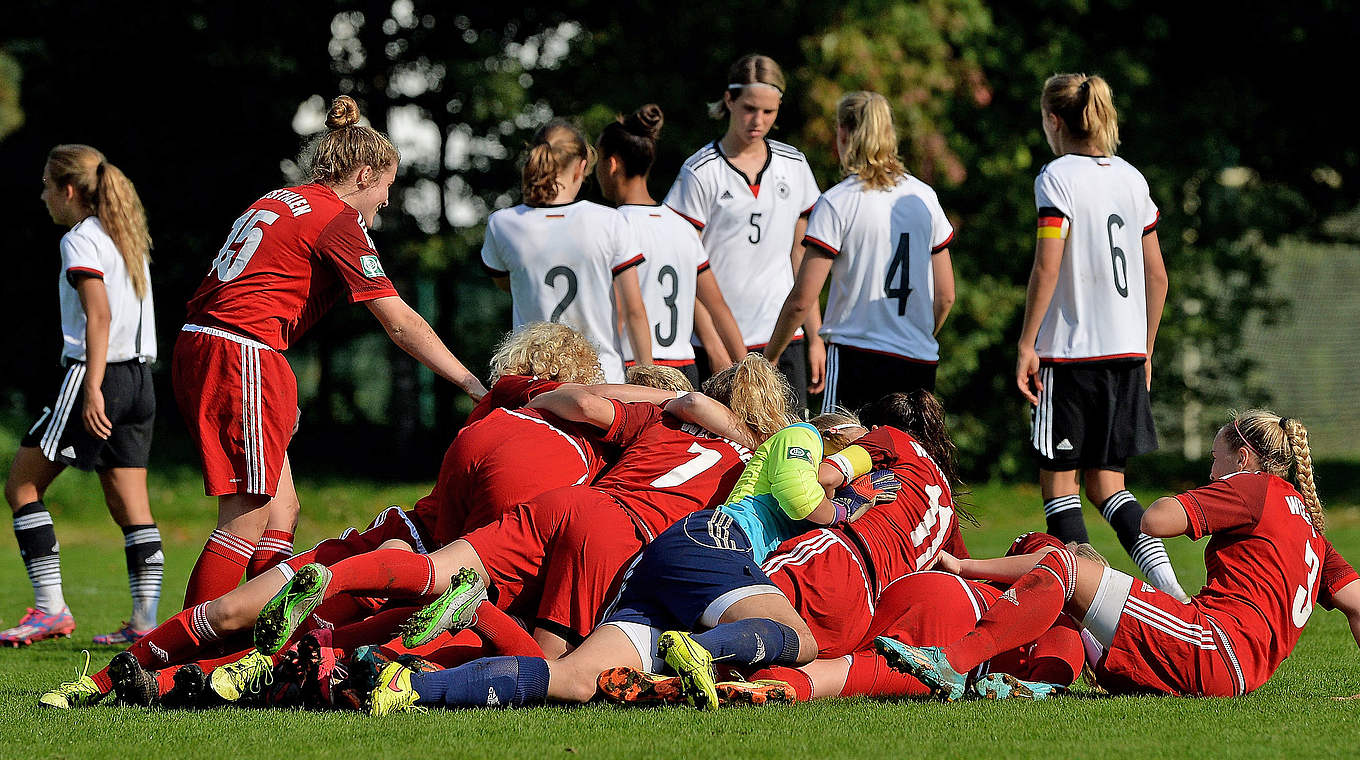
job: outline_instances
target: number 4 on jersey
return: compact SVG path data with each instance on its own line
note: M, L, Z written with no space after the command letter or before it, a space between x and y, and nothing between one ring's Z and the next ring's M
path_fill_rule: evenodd
M896 298L898 302L897 306L898 316L905 316L906 312L907 301L912 291L910 284L909 256L910 248L908 233L904 233L899 236L899 241L889 266L885 280L885 294L889 299ZM898 286L893 285L894 278L898 276L900 269L900 282Z

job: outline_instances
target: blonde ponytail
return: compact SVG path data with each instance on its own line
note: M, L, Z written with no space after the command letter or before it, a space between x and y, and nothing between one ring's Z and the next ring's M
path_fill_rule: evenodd
M1295 474L1294 481L1304 499L1309 518L1316 530L1325 531L1325 517L1321 500L1317 490L1307 430L1298 419L1282 418L1269 410L1251 409L1233 415L1233 420L1222 428L1221 432L1230 448L1246 447L1257 456L1264 471L1282 478L1288 478L1292 466Z
M1045 82L1040 106L1044 112L1058 115L1072 138L1082 141L1090 141L1101 153L1114 156L1119 145L1118 115L1113 102L1113 93L1108 83L1100 76L1068 73L1053 75Z
M145 210L133 184L122 171L107 161L101 152L89 146L76 144L55 146L48 154L48 177L59 187L72 187L80 202L91 209L121 255L138 299L143 299L150 290L147 268L152 245Z
M571 169L574 162L585 160L587 174L592 169L596 155L593 146L589 145L583 133L571 123L563 119L553 119L537 131L527 155L522 175L522 199L525 204L534 207L542 207L553 203L561 186L560 176Z
M837 107L837 124L848 132L846 144L840 155L841 168L848 174L856 174L867 189L885 190L893 187L905 172L903 164L897 149L898 142L888 101L876 92L860 91L844 95Z
M757 442L762 442L784 427L796 421L789 411L793 403L793 394L787 379L772 366L760 353L752 352L732 366L718 373L703 383L702 389L705 394L725 404L748 426Z

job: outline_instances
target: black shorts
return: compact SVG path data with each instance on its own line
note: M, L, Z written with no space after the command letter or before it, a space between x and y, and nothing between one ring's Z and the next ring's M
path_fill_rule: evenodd
M808 369L806 341L800 337L792 341L780 356L776 366L784 374L793 390L796 404L792 411L801 419L806 419L806 412L808 392ZM696 369L701 380L706 380L714 374L706 353L702 347L695 346ZM758 352L762 350L763 346L751 350Z
M150 366L143 362L132 360L107 364L101 390L104 398L105 414L112 424L112 432L108 440L101 440L88 432L83 424L85 363L73 360L63 371L63 377L54 403L46 407L21 442L22 446L39 448L48 460L86 470L106 470L112 468L145 468L148 464L155 414L155 396Z
M1155 450L1158 444L1151 412L1143 358L1128 360L1041 364L1039 378L1045 388L1039 395L1039 404L1032 408L1032 444L1042 469L1053 471L1085 469L1123 470L1128 458Z
M826 388L822 398L821 412L826 413L838 405L852 411L856 411L890 393L907 392L918 389L934 391L937 366L935 362L914 360L880 352L833 344L827 344Z

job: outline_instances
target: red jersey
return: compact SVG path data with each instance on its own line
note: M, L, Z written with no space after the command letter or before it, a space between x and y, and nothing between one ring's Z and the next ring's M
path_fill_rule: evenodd
M594 487L606 491L632 515L636 525L652 538L689 513L722 503L731 492L752 454L746 447L664 413L658 406L650 403L622 403L614 400L615 420L603 440L624 447L618 461L599 478Z
M942 472L920 444L910 434L884 425L854 442L868 452L875 467L889 467L903 485L894 501L873 506L846 528L868 553L876 584L875 594L897 579L909 573L930 568L941 549L962 545L953 508L950 486Z
M558 388L562 383L557 381L534 378L529 376L513 375L499 378L484 397L479 401L464 423L465 428L483 419L493 410L498 408L517 409L525 405L534 397L542 393Z
M1302 496L1284 479L1264 473L1239 472L1226 476L1206 486L1175 496L1187 513L1189 526L1186 532L1193 540L1212 535L1205 551L1207 578L1204 589L1191 600L1228 638L1236 661L1229 664L1239 670L1248 692L1264 683L1294 648L1316 602L1331 609L1331 595L1360 576L1312 526Z
M221 328L261 342L276 350L284 350L344 295L353 303L397 295L385 272L360 214L324 185L312 184L272 191L257 201L237 219L201 285L187 304L187 323Z

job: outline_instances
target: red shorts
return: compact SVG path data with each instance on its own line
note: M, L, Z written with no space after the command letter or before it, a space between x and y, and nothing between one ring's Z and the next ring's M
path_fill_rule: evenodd
M478 529L464 536L477 553L497 591L496 605L502 609L537 610L537 616L566 632L583 637L589 633L624 566L641 549L643 542L628 514L607 493L587 486L575 486L546 492L506 513L495 523Z
M875 612L875 606L864 561L845 535L838 530L820 529L784 542L761 567L789 600L811 630L818 645L818 658L830 658L850 654L860 648Z
M347 558L373 551L387 540L402 540L418 553L427 553L430 549L417 526L410 518L410 514L399 507L392 506L377 515L364 531L358 532L351 528L338 537L324 540L310 550L296 555L287 560L286 564L295 571L306 564L314 562L329 566Z
M479 528L492 524L514 507L552 489L589 483L604 463L590 444L532 415L498 409L460 432L446 452L434 490L416 504L415 511L428 531L435 548L441 547Z
M970 582L950 573L935 571L924 571L906 575L887 586L879 597L873 618L858 647L868 649L875 636L886 635L915 646L941 646L953 643L974 628L985 610L1002 592L984 584Z
M210 497L244 493L274 497L290 439L296 426L298 414L296 380L283 355L256 341L213 328L196 328L180 332L173 351L172 382L179 410L199 448L203 463L205 491Z
M1096 668L1097 681L1112 693L1157 693L1187 696L1237 696L1247 691L1235 653L1220 628L1194 604L1186 605L1146 583L1136 581L1116 627L1112 643Z

